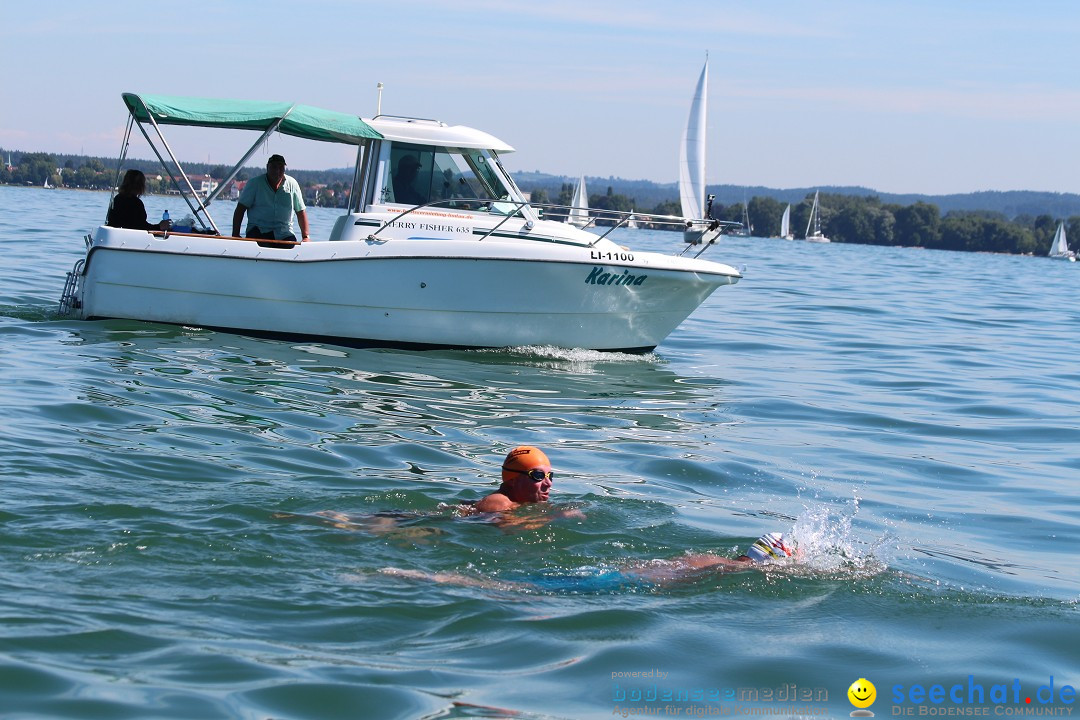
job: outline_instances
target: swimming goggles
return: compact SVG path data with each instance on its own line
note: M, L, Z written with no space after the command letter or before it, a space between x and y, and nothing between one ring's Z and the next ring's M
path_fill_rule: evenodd
M508 468L502 468L508 471L526 475L534 482L539 483L547 479L554 480L554 472L550 471L546 472L537 468L527 471Z

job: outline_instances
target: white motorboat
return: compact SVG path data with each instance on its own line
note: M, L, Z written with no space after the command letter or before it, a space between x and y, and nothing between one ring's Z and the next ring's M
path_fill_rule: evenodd
M259 335L317 339L345 345L491 347L542 345L640 352L654 348L719 287L737 282L741 274L731 266L706 260L630 250L607 237L627 220L606 212L605 226L592 233L541 216L549 207L529 206L498 158L513 148L482 131L425 120L379 116L369 120L301 105L127 94L123 98L130 116L118 173L134 126L142 132L190 206L196 225L191 232L151 232L100 226L86 237L87 253L69 274L59 307L82 319L121 318L205 327ZM359 149L349 207L326 238L300 243L221 236L208 207L273 131L312 140L353 144ZM160 131L167 125L256 129L263 132L214 192L204 199L195 192ZM420 161L421 171L411 187L427 200L419 205L404 205L394 198L394 172L406 154ZM684 218L650 216L650 222L684 226Z
M832 241L822 233L820 227L820 218L819 191L816 191L806 232L804 239L808 242L821 243L828 243Z
M1068 249L1067 237L1064 222L1060 221L1054 237L1048 257L1056 259L1063 259L1072 262L1076 262L1076 253Z

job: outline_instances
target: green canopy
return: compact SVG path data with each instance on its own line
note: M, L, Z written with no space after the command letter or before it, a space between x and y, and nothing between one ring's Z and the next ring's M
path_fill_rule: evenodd
M368 139L379 139L383 135L356 116L299 104L229 99L200 98L124 93L123 98L132 116L139 122L148 122L151 115L158 124L258 130L264 131L284 117L277 129L281 133L311 140L357 145Z

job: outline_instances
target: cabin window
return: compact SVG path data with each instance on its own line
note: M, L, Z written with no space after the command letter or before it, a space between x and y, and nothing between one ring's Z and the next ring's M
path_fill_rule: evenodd
M492 202L512 198L502 179L493 156L486 151L420 145L394 142L389 152L389 172L383 172L384 186L380 194L384 202L408 205L435 203L440 207L507 212L513 213L518 207Z
M434 147L393 142L389 157L389 172L383 173L385 183L381 193L383 201L409 205L427 204L430 200L431 179L433 174L433 165Z

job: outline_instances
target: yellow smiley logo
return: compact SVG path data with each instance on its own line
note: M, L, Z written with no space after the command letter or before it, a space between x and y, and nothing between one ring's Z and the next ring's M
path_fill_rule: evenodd
M860 678L851 685L848 690L848 697L853 706L857 708L866 708L873 704L876 698L876 688L872 683L864 678Z

